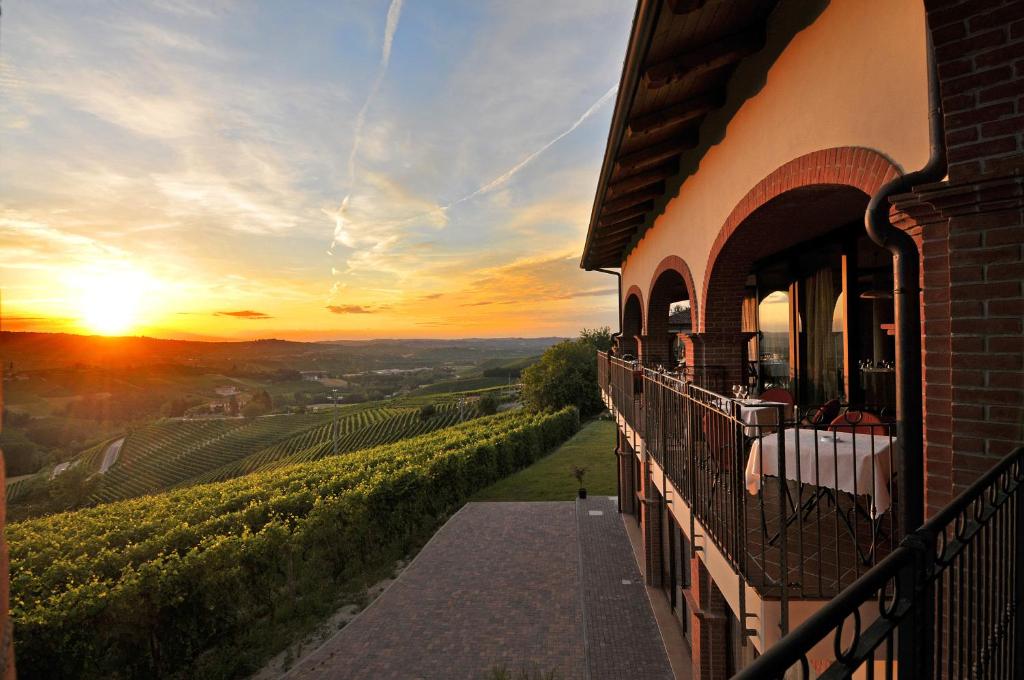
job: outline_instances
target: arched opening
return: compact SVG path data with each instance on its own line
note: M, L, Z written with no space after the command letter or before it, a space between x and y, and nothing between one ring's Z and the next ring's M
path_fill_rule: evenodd
M892 258L866 236L862 217L870 196L854 186L832 184L800 187L779 195L764 203L737 225L710 266L705 303L705 329L753 333L750 342L735 342L737 363L747 368L747 380L761 390L777 386L788 390L797 402L807 407L833 399L881 410L892 405L894 396L888 386L894 376L890 363L875 357L891 357L892 337L885 334L891 325Z
M686 363L684 344L680 340L680 335L692 333L692 300L688 280L688 270L681 261L663 264L655 276L649 295L647 328L642 349L642 358L645 365L675 368Z
M622 327L622 333L619 340L619 354L625 358L636 358L638 351L637 336L641 335L643 327L643 307L638 294L630 293L627 297L623 308Z

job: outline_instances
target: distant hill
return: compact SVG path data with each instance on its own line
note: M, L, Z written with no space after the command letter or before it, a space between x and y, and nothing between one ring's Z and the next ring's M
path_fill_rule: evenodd
M561 338L475 338L452 340L413 339L343 340L324 342L297 342L277 339L231 342L213 342L189 340L170 340L145 337L116 337L0 331L0 354L6 370L12 361L16 371L83 365L88 366L121 367L157 364L180 364L209 367L254 367L265 370L283 367L306 370L325 369L344 371L380 368L398 368L445 362L480 363L495 354L524 357L538 354Z

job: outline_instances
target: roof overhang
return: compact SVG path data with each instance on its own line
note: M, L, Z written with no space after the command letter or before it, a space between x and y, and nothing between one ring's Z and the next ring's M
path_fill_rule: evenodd
M763 85L763 75L795 33L812 22L829 2L824 0L639 0L633 21L581 263L583 269L621 267L625 257L689 174L693 173L706 150L723 137L726 125L740 105Z

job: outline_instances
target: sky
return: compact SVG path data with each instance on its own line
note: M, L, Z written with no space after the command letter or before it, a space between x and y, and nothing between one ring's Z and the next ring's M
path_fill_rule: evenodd
M199 339L276 337L296 339L575 335L581 327L616 324L615 278L578 269L634 6L630 0L354 0L267 2L219 0L23 0L5 3L0 30L0 287L4 329L123 334Z

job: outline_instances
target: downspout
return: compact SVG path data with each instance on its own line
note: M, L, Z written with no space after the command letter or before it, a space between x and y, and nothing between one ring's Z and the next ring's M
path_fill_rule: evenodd
M623 314L622 305L622 284L621 273L606 269L600 268L595 268L589 271L594 271L616 276L617 280L618 302L617 314L618 318L618 331L613 337L621 336L622 330L622 318Z
M929 112L930 156L925 167L898 177L883 185L870 200L865 216L866 231L873 241L893 254L896 369L897 438L895 444L899 494L903 531L905 536L924 523L924 493L922 380L920 263L918 249L913 237L890 223L890 197L911 190L914 186L942 180L946 176L947 166L941 98L931 34L926 25Z
M890 197L910 191L915 185L943 180L947 167L941 99L931 33L925 18L929 113L930 158L923 168L896 178L882 186L869 202L865 217L866 231L875 243L889 250L893 255L896 368L897 435L895 443L897 479L903 540L915 540L911 533L923 524L924 512L923 410L922 403L922 350L920 264L918 248L911 236L890 222ZM931 568L923 559L913 572L908 572L897 586L914 605L898 633L898 661L900 669L910 670L910 674L925 677L931 675L931 658L936 641L931 630L934 617L934 587L927 576ZM934 554L934 545L918 554Z

